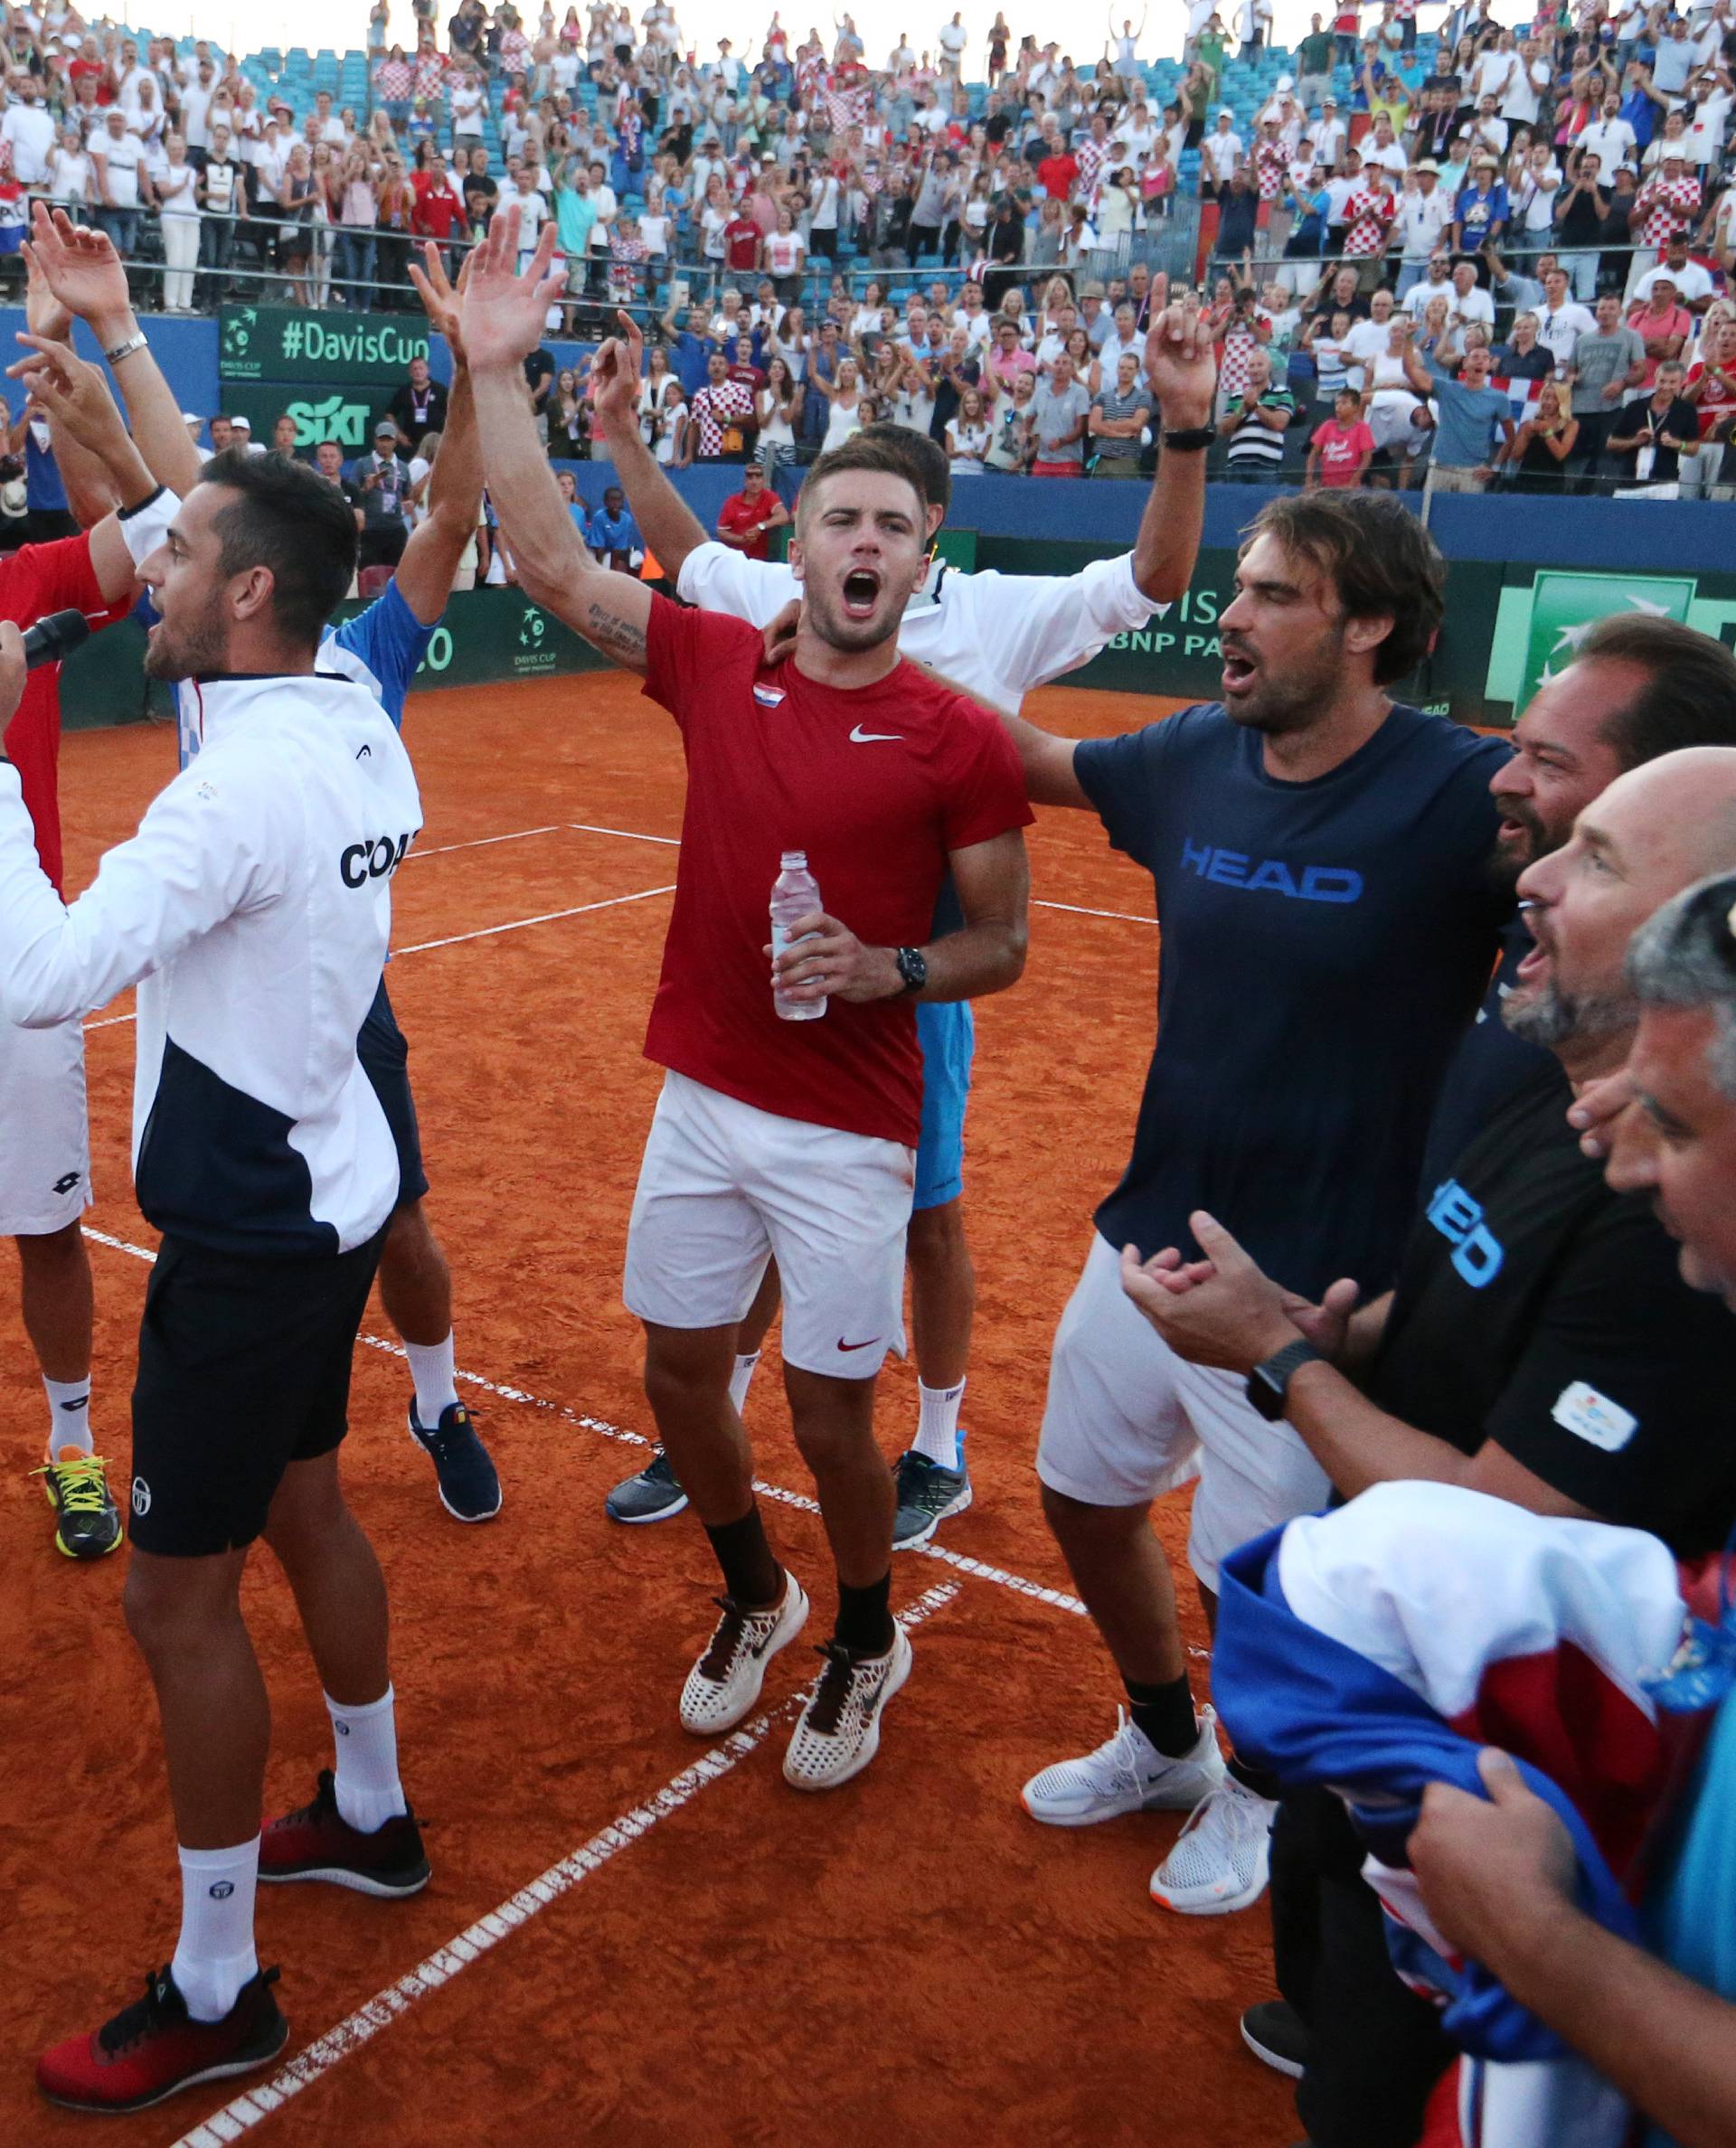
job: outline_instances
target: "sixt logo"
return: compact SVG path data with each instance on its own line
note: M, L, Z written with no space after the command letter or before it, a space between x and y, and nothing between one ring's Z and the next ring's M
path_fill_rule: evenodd
M404 833L396 841L383 836L372 843L363 842L348 845L340 855L340 874L345 885L352 889L361 889L369 879L390 875L402 860L411 838L410 833Z
M1473 1289L1482 1289L1493 1282L1504 1265L1505 1249L1485 1224L1483 1206L1455 1181L1448 1180L1438 1188L1427 1210L1428 1220L1453 1246L1452 1266Z
M327 440L336 441L340 446L359 449L366 445L370 404L348 400L340 393L318 403L294 400L287 405L287 412L296 422L297 446L315 446Z
M1252 861L1249 855L1214 846L1199 844L1184 838L1182 867L1215 884L1252 891L1273 892L1289 899L1338 904L1357 902L1363 890L1363 876L1351 869L1312 865L1296 869L1280 860Z

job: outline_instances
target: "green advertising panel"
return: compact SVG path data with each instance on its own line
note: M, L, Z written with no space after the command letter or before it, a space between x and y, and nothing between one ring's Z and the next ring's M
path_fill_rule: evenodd
M429 355L429 334L425 322L413 315L324 313L292 307L227 306L220 309L219 375L222 382L284 382L398 384L404 380L410 359Z
M390 400L390 391L383 387L333 387L326 383L270 382L266 383L222 383L224 414L247 418L254 441L270 448L276 419L287 413L297 420L297 449L307 456L325 439L337 440L347 461L372 448L373 426Z
M1524 663L1514 706L1523 708L1543 679L1571 664L1588 628L1611 613L1628 612L1685 622L1697 589L1694 579L1545 570L1535 574Z

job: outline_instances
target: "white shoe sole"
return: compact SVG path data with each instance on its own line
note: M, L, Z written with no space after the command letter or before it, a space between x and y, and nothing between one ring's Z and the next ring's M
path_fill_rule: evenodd
M651 1525L674 1518L687 1509L690 1504L688 1495L683 1493L676 1500L653 1512L632 1514L618 1514L605 1509L607 1518L617 1524L629 1526Z
M1269 1877L1269 1848L1261 1851L1255 1877L1249 1886L1220 1898L1195 1897L1177 1899L1160 1890L1159 1880L1162 1868L1153 1874L1150 1888L1151 1898L1160 1906L1175 1913L1192 1917L1212 1917L1233 1914L1251 1906L1267 1891Z
M1242 2022L1240 2026L1241 2038L1248 2050L1268 2068L1291 2079L1301 2079L1305 2072L1304 2065L1282 2056L1256 2040Z
M456 1521L466 1525L480 1524L496 1518L502 1510L504 1494L497 1495L495 1505L485 1514L467 1515L458 1511L447 1498L437 1474L437 1493L443 1509ZM420 1437L406 1419L407 1434L430 1464L433 1459Z
M807 1793L823 1793L841 1786L863 1772L877 1755L884 1709L907 1681L913 1664L913 1652L901 1626L898 1626L893 1653L893 1661L873 1714L857 1750L846 1763L822 1777L791 1774L788 1748L783 1771L786 1781L794 1788Z
M423 1890L429 1883L431 1872L409 1886L384 1884L344 1868L322 1868L289 1873L278 1874L260 1870L258 1876L260 1885L278 1885L315 1882L334 1885L376 1898L406 1898Z
M731 1712L688 1720L684 1687L680 1712L681 1727L692 1736L710 1738L733 1729L750 1714L760 1700L767 1670L773 1656L797 1638L807 1622L810 1606L808 1598L793 1575L788 1575L788 1591L780 1617L757 1658L752 1659L749 1684Z
M967 1482L962 1491L940 1511L929 1518L925 1527L916 1534L901 1539L894 1538L892 1548L894 1551L915 1550L928 1544L933 1538L941 1522L948 1520L970 1508L973 1503L973 1491Z

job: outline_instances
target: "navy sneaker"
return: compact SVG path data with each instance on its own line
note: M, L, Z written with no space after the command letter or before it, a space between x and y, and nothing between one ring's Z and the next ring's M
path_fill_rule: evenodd
M672 1518L686 1509L689 1497L680 1484L664 1449L659 1445L645 1469L616 1484L606 1496L605 1508L609 1519L624 1524L645 1524Z
M499 1513L502 1495L496 1469L476 1433L471 1415L460 1401L443 1409L437 1427L430 1431L420 1425L413 1399L409 1408L409 1430L435 1462L440 1502L456 1519L469 1523L486 1522Z
M942 1521L967 1510L972 1504L972 1489L960 1448L960 1468L952 1471L913 1449L902 1453L893 1469L896 1503L892 1544L894 1550L918 1549L930 1541Z

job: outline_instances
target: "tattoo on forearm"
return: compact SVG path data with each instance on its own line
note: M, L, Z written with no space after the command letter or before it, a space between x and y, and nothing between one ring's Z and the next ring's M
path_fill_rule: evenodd
M644 628L625 618L614 608L594 601L588 605L583 630L587 638L606 654L624 661L644 656L647 645Z

